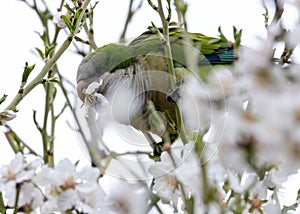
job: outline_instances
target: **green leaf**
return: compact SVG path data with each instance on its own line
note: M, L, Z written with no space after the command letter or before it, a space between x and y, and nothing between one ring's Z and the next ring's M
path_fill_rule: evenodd
M100 1L96 1L94 5L94 6L91 7L91 11L93 11L99 2Z
M297 201L300 200L300 188L297 193L297 198L296 199Z
M53 103L54 99L55 100L57 93L57 88L56 87L52 87L52 96L50 96L50 103Z
M75 167L77 167L80 161L81 160L77 160L74 164Z
M182 15L185 15L187 11L188 7L188 4L186 3L182 3L181 7L180 8Z
M35 48L42 59L45 59L45 55L43 51L40 49L36 47L37 48Z
M79 37L77 36L75 36L74 39L78 42L86 43L86 41L85 41Z
M173 120L169 112L166 110L164 113L164 115L166 119L168 124L175 130L177 129L175 121Z
M43 34L38 33L40 32L35 31L35 33L37 33L42 41L45 43L47 42L47 38L48 38L46 33L45 30Z
M226 38L221 29L221 26L218 27L219 36L221 40L221 41L226 42L228 42L227 38Z
M186 200L185 201L186 205L185 203L185 210L188 212L186 213L193 214L194 212L194 207L195 203L194 201L194 197L192 197Z
M43 60L47 58L52 51L54 50L55 46L49 46L51 47L47 46L45 48L45 52L44 52L40 49L39 48L35 48L39 54L40 56Z
M238 30L237 29L234 25L233 28L233 30L235 42L234 47L237 48L240 46L242 34L242 29Z
M45 57L47 57L50 55L48 54L52 54L50 53L54 50L55 46L49 46L51 47L47 46L45 48Z
M35 66L35 64L30 66L29 66L27 62L26 61L22 77L22 87L25 83L26 84L27 81L30 74L34 68Z
M75 13L73 9L67 4L64 5L64 6L68 11L70 14L74 14Z
M266 28L268 26L269 18L269 12L267 7L265 6L264 5L265 13L262 14L264 18L264 23Z
M155 34L159 33L159 30L153 22L150 23L153 24L146 29L150 30L151 33Z
M49 78L45 81L48 83L60 83L59 79L56 77L52 77L50 78Z
M158 156L153 155L149 154L148 157L152 160L156 161L160 161L160 157Z
M45 27L47 24L48 20L52 20L53 19L53 15L51 13L48 9L46 9L42 12L40 12L40 17L43 24Z
M61 17L70 31L72 32L73 27L69 17L65 15L61 15Z
M298 203L295 203L289 206L284 205L281 211L281 214L285 214L289 212L287 211L296 211L297 206L298 208Z
M81 8L77 10L74 16L73 25L73 29L72 30L74 31L76 27L79 17L82 12L82 8Z
M178 23L173 21L169 23L169 27L177 27L178 25Z
M4 94L3 95L0 99L0 104L2 104L5 100L8 95Z
M77 10L74 16L74 19L78 19L80 15L82 12L82 8L81 8Z

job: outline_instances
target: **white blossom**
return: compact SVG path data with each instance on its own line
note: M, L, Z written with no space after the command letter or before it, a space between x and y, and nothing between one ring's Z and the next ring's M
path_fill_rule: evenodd
M38 158L32 162L27 164L24 158L24 157L21 153L17 153L15 157L10 163L9 165L5 165L0 168L0 187L4 185L9 182L12 182L16 184L21 183L30 179L33 178L35 172L37 167L39 166L41 162L40 158Z
M106 194L102 188L98 185L92 185L88 184L91 182L88 182L88 183L80 185L81 186L77 188L78 194L80 198L81 203L80 204L76 206L78 210L81 210L86 213L96 213L100 212L107 213L110 209L111 211L112 203L105 199L106 198ZM92 189L90 188L93 187Z
M36 176L35 176L34 180L38 185L46 187L46 193L47 201L43 204L42 209L45 213L57 211L64 212L70 209L76 208L79 210L87 210L90 212L97 212L103 209L107 206L105 199L106 195L98 183L100 172L97 168L86 167L76 172L76 167L67 159L63 159L52 169L45 166L40 173Z
M90 95L94 94L103 83L103 81L101 78L99 82L93 82L89 84L85 91L86 94Z
M153 187L153 191L157 193L156 194L162 198L163 202L167 203L171 202L174 204L175 208L178 204L179 197L181 197L179 182L177 178L175 173L174 168L176 168L176 163L179 162L175 156L174 159L176 158L175 163L173 161L170 157L168 153L169 152L163 152L161 156L161 162L157 162L150 166L148 170L153 176L155 178L155 182Z
M192 195L198 197L198 200L201 196L201 176L200 171L201 165L200 160L196 154L195 155L194 146L194 142L190 142L183 147L183 152L181 160L181 162L177 167L175 170L175 175L179 182L183 184L188 192L191 192Z
M36 187L35 187L33 183L26 182L21 186L21 190L19 194L18 206L21 207L25 206L26 207L30 207L31 210L35 210L41 206L43 202L44 198L41 190Z
M0 172L0 191L3 192L5 197L7 201L7 205L13 207L15 206L16 199L17 195L17 191L19 191L18 197L18 201L17 206L18 208L26 206L26 209L34 210L42 204L43 200L43 196L40 190L36 187L34 185L31 180L34 176L38 167L41 165L41 159L37 158L31 162L27 163L25 157L20 152L16 154L15 158L11 161L9 165L5 165L1 167Z
M149 200L149 196L145 187L141 185L138 183L130 183L125 180L118 180L112 184L112 188L111 189L108 193L108 200L112 203L113 207L113 211L114 210L118 213L127 214L125 213L136 214L146 214L147 212L147 201Z
M197 207L201 205L202 193L201 177L200 168L200 161L199 157L195 153L194 148L194 144L195 143L191 142L183 146L182 144L177 145L180 148L172 149L168 152L163 152L161 156L161 161L157 162L150 166L148 170L153 176L155 180L154 183L153 190L157 195L161 197L164 203L172 203L174 207L178 206L179 202L184 202L182 197L187 197L194 196L194 206ZM185 210L185 204L183 203L180 209ZM185 192L185 195L182 195L182 192Z
M97 116L95 117L96 119L100 111L108 107L109 106L109 102L107 98L100 93L97 92L98 88L103 84L103 80L101 79L97 82L93 82L89 84L89 85L83 92L85 95L84 104L83 102L84 108L84 110L86 117L93 116Z
M6 110L2 112L0 112L0 125L5 125L7 122L8 121L12 120L17 116L15 112L11 110Z
M58 12L54 15L53 19L53 23L57 24L58 27L62 28L66 28L66 25L64 21L61 17L62 15L66 15L62 12Z

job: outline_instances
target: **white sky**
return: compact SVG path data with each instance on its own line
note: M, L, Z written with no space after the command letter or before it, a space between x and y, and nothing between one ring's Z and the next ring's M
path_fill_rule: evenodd
M36 68L31 75L32 78L39 72L44 63L33 53L34 47L43 47L35 31L42 32L41 26L37 17L33 11L20 1L14 0L2 2L0 15L1 27L0 48L1 46L0 96L5 93L9 95L6 102L0 106L0 110L6 107L18 90L19 85L26 60L30 64L36 64ZM188 29L192 32L200 32L207 35L218 36L217 28L220 26L227 37L232 38L232 26L235 25L238 29L243 28L242 44L250 46L256 42L256 38L265 36L263 10L259 0L187 0L189 5L187 15ZM100 46L112 42L117 42L123 27L129 1L121 0L100 0L95 11L95 35L96 43ZM42 86L39 86L32 91L30 95L23 100L18 107L20 111L16 119L10 122L10 124L20 136L34 148L39 151L42 149L40 136L33 124L32 117L32 111L37 109L39 122L42 123L42 112L44 104L44 95ZM87 164L88 160L85 157L74 133L66 124L66 120L71 117L59 119L60 124L57 129L55 152L57 161L65 157L69 158L74 162L81 158L82 164ZM158 27L160 23L158 16L148 5L145 0L142 10L137 13L128 29L127 37L130 38L137 36L144 31L150 25L152 20ZM63 75L67 77L75 84L76 71L81 58L70 53L68 53L57 62ZM0 165L4 164L14 157L13 153L0 129ZM51 7L53 12L61 2L57 0L45 0ZM65 38L62 34L61 40Z

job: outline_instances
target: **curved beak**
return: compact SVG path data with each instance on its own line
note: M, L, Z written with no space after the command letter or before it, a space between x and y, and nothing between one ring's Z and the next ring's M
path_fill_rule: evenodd
M87 88L89 84L89 83L83 80L80 80L77 85L77 93L79 97L83 102L85 98L85 93L84 95L83 90Z

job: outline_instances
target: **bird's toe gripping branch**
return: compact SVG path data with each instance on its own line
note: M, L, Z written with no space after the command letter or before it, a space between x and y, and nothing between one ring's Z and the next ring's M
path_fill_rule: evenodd
M176 85L174 89L170 89L167 94L166 98L168 102L172 103L176 103L176 102L181 96L182 86L180 81L178 81L177 80Z

